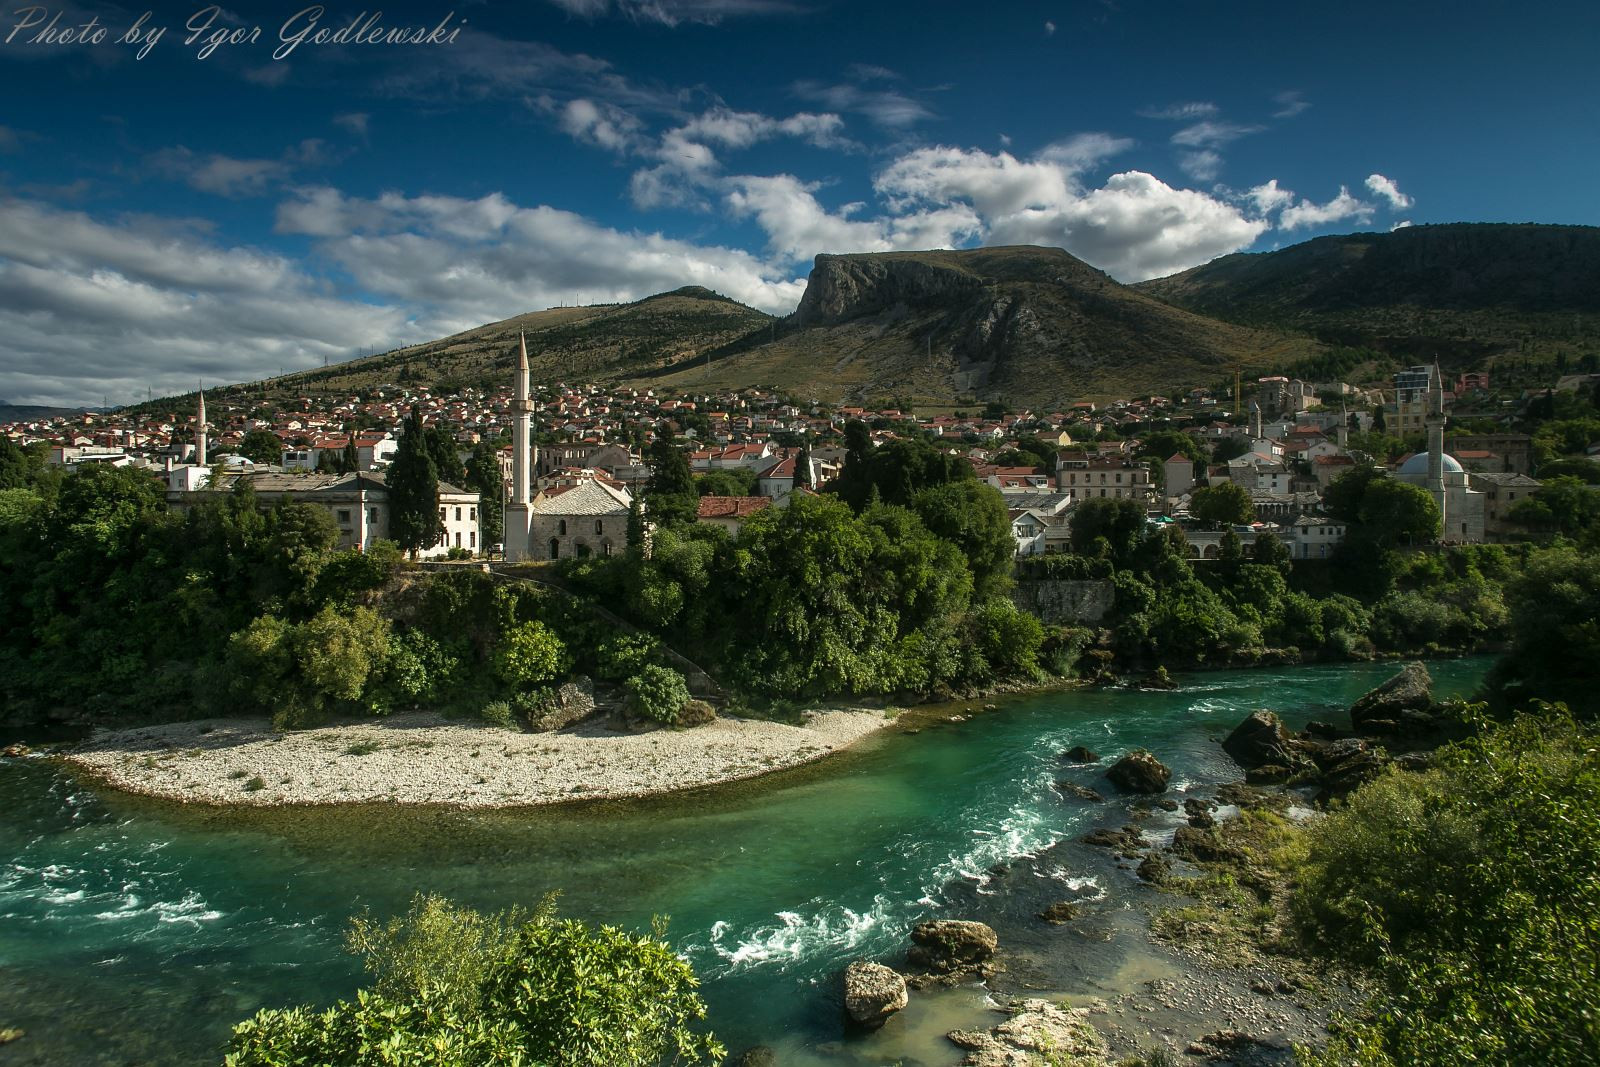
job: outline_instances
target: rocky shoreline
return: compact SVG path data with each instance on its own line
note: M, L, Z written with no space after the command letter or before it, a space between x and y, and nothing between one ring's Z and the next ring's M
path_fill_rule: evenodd
M417 712L292 732L274 731L265 719L212 719L120 730L103 730L57 757L69 766L117 790L188 804L253 807L382 803L479 808L514 808L584 800L634 798L738 781L806 764L839 751L893 723L891 712L827 709L806 714L799 725L723 716L691 729L637 729L608 716L592 718L561 732L530 733Z

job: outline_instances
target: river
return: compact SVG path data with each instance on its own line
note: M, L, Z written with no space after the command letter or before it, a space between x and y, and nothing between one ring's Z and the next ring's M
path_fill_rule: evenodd
M892 956L915 921L932 916L982 919L994 925L1012 956L1009 987L1076 994L1113 991L1166 965L1146 947L1133 907L1152 893L1104 853L1075 841L1089 827L1127 822L1128 803L1062 799L1051 784L1063 776L1101 787L1094 769L1063 769L1057 754L1080 742L1111 758L1133 746L1147 746L1174 769L1171 796L1200 795L1240 774L1216 742L1250 710L1272 707L1294 728L1313 718L1340 722L1349 703L1396 670L1388 664L1298 667L1177 675L1178 691L1065 691L1021 696L957 722L913 711L901 725L821 763L746 783L649 800L514 812L461 812L379 806L261 811L191 809L99 791L38 759L0 761L0 1025L28 1032L0 1053L6 1064L217 1064L231 1024L264 1006L331 1002L360 983L359 967L339 948L347 919L365 909L387 917L424 889L482 908L532 903L557 890L563 914L643 929L656 914L671 916L669 936L702 975L713 1027L734 1052L756 1041L779 1047L787 1064L954 1063L941 1033L981 1011L981 990L913 996L913 1007L872 1038L842 1040L836 974L850 958ZM1431 663L1436 697L1470 694L1490 663L1480 658ZM1033 918L1041 904L1063 898L1090 905L1084 922L1055 928ZM1178 817L1157 811L1146 829L1169 834Z

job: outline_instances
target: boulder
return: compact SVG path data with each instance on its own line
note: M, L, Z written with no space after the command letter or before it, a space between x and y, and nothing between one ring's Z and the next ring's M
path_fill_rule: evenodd
M1376 778L1389 761L1386 753L1379 749L1366 749L1353 754L1328 768L1323 774L1322 787L1317 799L1323 802L1348 793L1359 786Z
M1259 710L1252 713L1239 723L1223 742L1223 748L1242 768L1249 769L1271 764L1290 766L1295 762L1291 736L1277 715L1271 711Z
M1418 661L1409 664L1396 675L1364 695L1352 706L1350 714L1354 729L1366 732L1369 723L1376 721L1399 722L1406 711L1424 712L1432 706L1431 677L1425 666Z
M1055 787L1062 795L1093 802L1100 802L1104 800L1104 796L1092 788L1068 781L1062 780L1055 783Z
M528 715L528 729L538 732L550 732L564 729L587 718L595 712L597 707L594 697L593 683L588 678L580 676L562 685L545 705Z
M1216 821L1207 804L1196 798L1187 798L1184 802L1184 809L1190 826L1201 829L1208 829L1214 826Z
M951 1031L946 1038L969 1054L961 1062L964 1067L1011 1067L1039 1063L1045 1055L1054 1063L1107 1063L1109 1053L1104 1039L1088 1020L1087 1010L1031 999L1012 1004L1010 1019L987 1031Z
M1269 764L1263 766L1252 768L1246 772L1245 780L1248 785L1270 785L1283 784L1292 776L1291 768L1278 764Z
M931 920L917 924L911 932L912 947L908 954L908 961L933 972L947 973L975 968L992 959L997 947L997 936L994 930L984 923L961 920Z
M853 1025L865 1029L875 1029L882 1026L889 1017L906 1007L909 1001L907 987L903 977L889 967L866 961L855 961L848 965L844 974L844 1005L846 1014Z
M1106 777L1120 790L1128 793L1159 794L1166 790L1172 772L1153 755L1144 749L1135 749L1122 757L1106 773Z
M3 750L0 750L0 755L11 758L18 758L26 756L30 753L31 749L25 744L18 742L6 746Z
M1319 720L1312 720L1306 724L1304 735L1311 738L1334 739L1343 737L1347 734L1331 723Z
M1352 756L1370 749L1370 744L1366 739L1350 737L1337 740L1302 742L1302 750L1308 754L1319 770L1325 771Z
M1070 901L1059 901L1048 906L1038 914L1039 918L1045 922L1057 925L1063 924L1077 918L1080 913L1079 905Z
M1165 884L1171 878L1171 865L1165 856L1153 852L1141 861L1137 869L1137 874L1140 879L1155 885Z
M1066 751L1061 757L1064 761L1081 764L1098 763L1101 757L1095 752L1085 746L1079 745Z
M1212 831L1185 826L1175 830L1171 848L1173 853L1195 862L1205 863L1226 862L1240 859L1240 853L1222 843Z
M1135 826L1126 826L1119 830L1103 827L1092 830L1081 839L1083 843L1095 846L1111 848L1124 853L1134 852L1142 848L1144 844L1142 832Z

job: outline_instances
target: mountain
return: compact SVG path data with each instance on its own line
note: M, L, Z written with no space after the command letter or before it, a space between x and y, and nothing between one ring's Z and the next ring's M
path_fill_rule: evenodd
M743 337L772 320L769 315L700 287L690 286L625 304L554 308L513 317L437 340L260 383L252 389L276 396L303 391L346 393L384 383L414 383L447 388L471 386L496 390L508 387L515 367L519 334L526 332L533 381L592 381L657 371Z
M798 310L789 317L708 354L707 359L665 369L649 379L668 388L768 386L823 400L909 399L914 402L948 404L966 397L1034 406L1171 389L1177 385L1208 383L1229 375L1236 364L1252 367L1280 364L1316 351L1318 345L1271 330L1242 327L1189 312L1122 284L1060 249L1021 246L945 251L818 255Z
M1274 252L1233 254L1169 277L1137 284L1135 289L1181 308L1243 325L1297 332L1330 343L1364 346L1403 356L1434 357L1464 363L1513 352L1520 355L1581 354L1600 341L1600 227L1474 223L1408 227L1388 233L1363 233L1319 238Z

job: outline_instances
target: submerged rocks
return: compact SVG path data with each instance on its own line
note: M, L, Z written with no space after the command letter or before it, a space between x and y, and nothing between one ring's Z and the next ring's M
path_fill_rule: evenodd
M1100 802L1104 801L1104 796L1092 788L1065 780L1061 780L1054 783L1055 789L1064 795L1091 802Z
M1143 749L1135 749L1122 757L1106 773L1106 777L1120 790L1127 793L1158 794L1165 791L1171 775L1170 770L1148 751Z
M962 920L931 920L917 924L911 932L912 947L907 956L909 962L936 974L951 974L979 969L994 957L998 941L995 931L985 923Z
M1079 916L1081 908L1077 903L1070 901L1059 901L1048 906L1037 915L1041 920L1054 925L1060 925L1071 921Z
M1351 719L1355 730L1367 732L1390 729L1391 724L1398 724L1406 719L1406 713L1426 713L1433 703L1431 695L1431 677L1425 666L1418 661L1407 665L1401 672L1362 696L1351 708Z
M1098 763L1101 758L1097 753L1085 746L1079 745L1065 751L1061 757L1064 761L1082 764Z
M1135 852L1144 847L1144 838L1138 827L1129 825L1119 830L1103 827L1092 830L1081 839L1083 843L1094 846L1111 848L1125 854Z
M1223 749L1247 770L1268 765L1291 766L1298 760L1293 748L1293 739L1277 715L1271 711L1259 710L1247 716L1223 741Z
M1040 1062L1045 1055L1053 1062L1084 1064L1109 1062L1107 1044L1088 1020L1086 1011L1031 998L1012 1005L1010 1019L987 1031L952 1031L946 1036L952 1043L968 1052L962 1067L1019 1067Z
M887 1019L907 1006L909 998L906 982L902 976L889 967L866 961L854 961L844 971L844 1009L851 1023L858 1028L875 1029L882 1026Z

